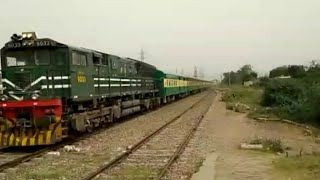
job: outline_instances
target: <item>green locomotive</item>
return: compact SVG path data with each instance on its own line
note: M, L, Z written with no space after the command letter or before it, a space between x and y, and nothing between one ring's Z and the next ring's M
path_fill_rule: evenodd
M38 39L34 32L26 32L21 35L14 34L1 50L2 80L4 91L0 98L0 108L1 112L0 123L0 146L26 146L54 144L73 133L78 132L92 132L96 126L104 126L124 116L140 111L152 108L173 100L177 97L200 91L208 87L211 83L206 81L174 75L166 74L149 64L129 58L123 58L113 55L92 50L67 45L48 38Z

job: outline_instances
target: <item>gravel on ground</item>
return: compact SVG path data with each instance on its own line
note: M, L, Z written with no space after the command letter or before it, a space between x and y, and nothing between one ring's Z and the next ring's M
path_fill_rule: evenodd
M280 156L271 153L243 150L239 148L240 144L254 139L258 137L273 139L280 139L285 147L290 147L289 155L297 155L302 148L304 153L311 153L320 149L320 145L316 143L312 137L304 135L304 130L298 127L283 123L275 122L259 122L247 118L245 114L233 112L226 109L225 103L221 101L220 93L215 99L204 119L199 129L184 152L172 167L170 173L171 179L180 180L190 179L193 173L197 171L201 165L203 161L210 153L214 152L218 154L215 171L217 180L228 180L232 179L243 180L259 180L276 179L272 174L272 160Z
M207 110L210 106L215 95L214 93L210 93L209 95L198 104L184 114L174 122L161 131L161 132L153 137L139 148L131 154L124 160L116 166L109 170L99 175L99 179L121 179L125 180L148 179L155 179L157 176L157 174L166 164L195 124L203 114L205 114Z
M40 162L35 162L28 166L21 165L17 167L16 175L15 179L30 179L37 180L64 179L71 180L75 179L77 180L96 169L100 165L107 162L115 156L119 154L129 146L135 143L143 137L167 122L171 119L191 106L197 101L206 95L207 92L203 92L172 103L157 110L121 123L91 137L76 143L76 147L80 148L80 152L64 152L61 148L59 156L53 155L47 156Z

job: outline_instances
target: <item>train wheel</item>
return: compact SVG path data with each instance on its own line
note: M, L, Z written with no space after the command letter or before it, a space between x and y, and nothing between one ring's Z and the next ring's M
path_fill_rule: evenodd
M108 126L108 122L104 120L105 121L101 121L100 123L100 126L104 128Z
M91 133L92 133L94 128L92 123L89 121L87 121L86 126L86 132Z
M91 125L86 127L86 132L91 133L93 132L93 126Z

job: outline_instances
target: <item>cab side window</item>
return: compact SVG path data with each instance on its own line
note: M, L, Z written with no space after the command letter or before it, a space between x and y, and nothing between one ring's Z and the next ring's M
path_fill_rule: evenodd
M87 66L87 59L86 55L75 52L72 52L72 64L75 65L83 66Z
M56 52L55 55L55 64L58 65L64 65L64 63L66 60L66 53L62 52Z
M86 55L82 55L81 53L80 58L80 65L85 66L87 66L87 59Z
M101 64L101 59L99 57L93 56L93 64L98 65L96 64Z

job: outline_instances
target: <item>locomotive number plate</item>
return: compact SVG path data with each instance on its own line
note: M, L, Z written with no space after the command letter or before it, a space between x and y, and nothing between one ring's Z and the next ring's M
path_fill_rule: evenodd
M80 83L85 83L86 81L86 76L82 75L78 75L77 78L77 82Z

